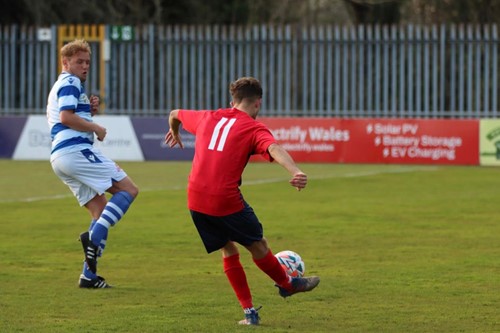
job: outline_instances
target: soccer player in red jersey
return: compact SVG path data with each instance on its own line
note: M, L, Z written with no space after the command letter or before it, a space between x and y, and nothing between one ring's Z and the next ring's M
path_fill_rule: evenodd
M270 161L276 161L291 174L290 184L298 190L305 188L308 178L300 169L289 154L276 141L268 128L256 120L262 101L262 87L257 79L250 77L242 77L230 84L231 108L212 110L186 110L178 109L170 112L169 121L170 128L165 137L165 143L171 147L178 145L183 149L183 145L179 132L180 124L187 131L196 136L195 151L188 183L188 206L194 223L208 253L221 249L222 253L224 271L243 309L245 316L239 323L245 325L258 325L260 320L257 310L253 306L251 294L243 267L240 262L237 243L246 248L251 254L256 265L274 281L282 297L287 297L299 292L311 291L319 284L319 277L304 277L292 278L287 274L271 251L266 240L263 236L263 228L252 208L245 201L240 191L242 173L251 155L260 154Z

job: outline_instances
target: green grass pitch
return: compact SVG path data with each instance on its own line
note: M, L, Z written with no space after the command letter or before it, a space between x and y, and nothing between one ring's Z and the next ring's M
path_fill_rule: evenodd
M76 287L83 257L77 236L88 227L90 218L52 172L48 162L27 162L0 160L0 332L250 332L396 332L500 332L500 169L483 167L317 164L301 164L310 179L307 190L297 192L287 184L288 174L278 164L250 163L244 176L242 190L264 225L264 232L274 252L289 249L298 252L306 262L306 275L320 275L322 281L316 290L282 300L270 279L258 270L247 253L241 252L256 306L262 305L260 327L239 327L236 322L244 316L223 272L219 253L206 255L187 211L185 189L190 164L185 162L120 163L142 190L139 196L125 217L112 229L99 271L115 288L108 290L82 290Z

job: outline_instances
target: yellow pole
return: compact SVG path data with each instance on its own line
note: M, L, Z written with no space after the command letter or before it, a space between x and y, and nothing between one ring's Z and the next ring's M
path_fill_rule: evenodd
M57 45L58 65L58 72L57 74L61 73L62 69L62 65L61 60L60 51L63 45L65 36L65 27L67 26L59 26L58 29L58 38Z
M106 104L105 103L106 94L105 81L105 73L106 67L105 54L106 50L105 39L105 25L99 25L100 52L100 103L100 111L104 114Z

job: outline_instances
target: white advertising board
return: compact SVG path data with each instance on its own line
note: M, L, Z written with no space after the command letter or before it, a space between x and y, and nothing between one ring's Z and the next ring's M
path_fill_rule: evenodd
M94 146L100 149L102 153L112 160L121 161L143 161L144 157L131 122L129 116L96 116L93 120L107 129L107 134L103 142L99 142L96 138ZM13 159L18 160L49 160L51 148L51 141L49 129L45 115L33 115L28 118L13 155Z

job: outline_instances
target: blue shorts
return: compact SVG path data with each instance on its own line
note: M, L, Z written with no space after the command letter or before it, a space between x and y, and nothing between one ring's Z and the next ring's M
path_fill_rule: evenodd
M263 229L261 224L251 207L244 201L244 209L239 212L225 216L213 216L191 210L191 216L206 249L207 253L211 253L224 247L229 241L233 241L245 246L251 245L253 242L262 240L263 236Z

